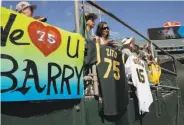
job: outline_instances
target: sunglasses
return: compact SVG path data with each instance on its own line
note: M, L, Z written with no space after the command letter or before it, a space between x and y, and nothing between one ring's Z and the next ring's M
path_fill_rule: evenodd
M105 29L109 30L109 27L103 27L102 30L107 30Z

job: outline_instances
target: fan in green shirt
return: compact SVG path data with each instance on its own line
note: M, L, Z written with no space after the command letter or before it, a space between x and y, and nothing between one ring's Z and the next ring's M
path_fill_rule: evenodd
M95 20L97 19L97 15L96 15L93 13L82 13L80 17L80 34L84 37L89 40L93 40L93 37L90 32L91 32L91 31L95 26Z

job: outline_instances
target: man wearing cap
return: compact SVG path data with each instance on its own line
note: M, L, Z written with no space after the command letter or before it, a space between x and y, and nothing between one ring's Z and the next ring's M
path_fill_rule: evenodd
M154 62L158 62L158 57L157 59L158 54L155 48L152 44L153 43L148 43L144 45L144 51L145 51L147 56L148 56L147 60L150 61L148 63Z
M134 49L135 39L136 38L133 37L129 38L124 38L122 41L122 45L123 43L121 50L122 48L122 52L128 55L129 56L130 56L134 53L132 53Z
M93 13L86 13L84 14L85 13L81 14L80 19L79 23L80 21L80 34L84 37L89 40L92 40L93 42L94 38L91 34L92 33L90 33L93 28L94 28L95 24L95 19L97 19L97 15L96 15ZM75 29L74 32L76 32Z
M29 3L25 1L23 1L19 2L16 6L16 11L29 17L33 17L34 10L37 8L37 5L32 5ZM35 18L36 19L43 22L46 22L47 19L43 17L37 16L33 18Z
M97 19L97 15L96 15L93 13L87 13L86 15L85 13L86 25L87 31L90 32L92 28L93 29L95 25L95 20Z

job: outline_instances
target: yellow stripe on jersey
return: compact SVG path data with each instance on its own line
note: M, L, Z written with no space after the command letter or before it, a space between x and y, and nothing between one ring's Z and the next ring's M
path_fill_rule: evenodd
M122 61L124 65L124 63L125 57L123 52L122 54Z
M96 43L97 56L97 64L95 65L97 65L101 62L100 53L100 48L99 43Z

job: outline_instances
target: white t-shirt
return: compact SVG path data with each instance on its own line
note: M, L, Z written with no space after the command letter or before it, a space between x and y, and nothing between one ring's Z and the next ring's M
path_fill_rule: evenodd
M100 38L100 44L102 45L106 44L105 43L101 37Z
M100 37L96 36L96 39L99 40L100 43L98 44L105 45L105 43L103 39L101 38L103 37Z
M141 114L141 110L144 114L144 112L149 112L149 108L151 104L153 101L153 99L149 84L147 73L145 67L144 61L137 58L138 57L130 56L127 60L125 66L125 70L126 74L132 78L133 85L137 88L136 93L139 103L139 110Z

